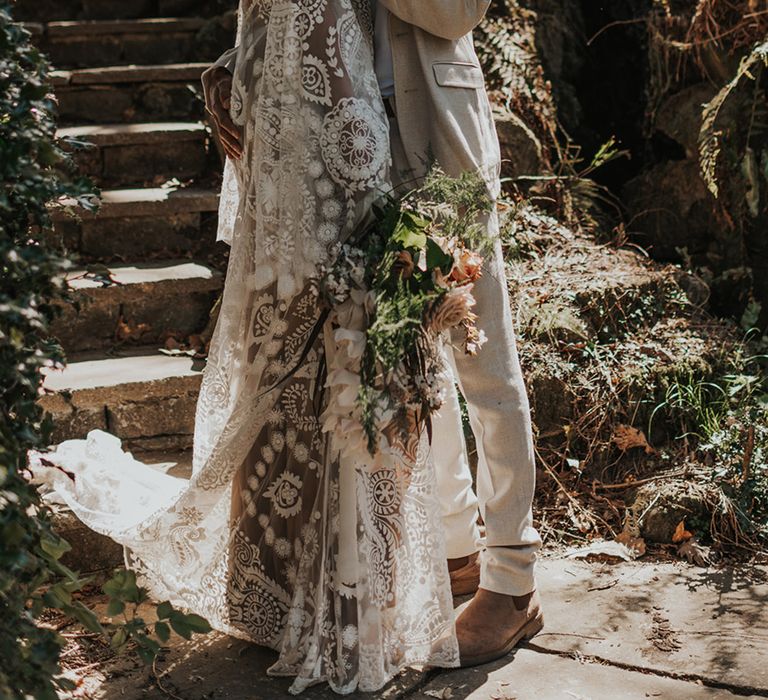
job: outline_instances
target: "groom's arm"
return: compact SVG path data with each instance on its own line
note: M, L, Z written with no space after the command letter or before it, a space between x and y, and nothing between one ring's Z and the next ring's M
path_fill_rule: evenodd
M434 35L447 39L455 40L472 31L481 21L489 8L490 0L379 0L391 13L407 23L412 24Z

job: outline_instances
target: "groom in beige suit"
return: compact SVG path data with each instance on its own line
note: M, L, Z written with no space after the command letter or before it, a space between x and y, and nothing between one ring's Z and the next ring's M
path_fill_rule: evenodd
M489 338L477 358L446 350L465 399L478 448L477 496L473 489L453 377L447 378L448 400L434 424L433 448L454 594L476 593L456 622L462 665L469 666L497 659L542 628L542 616L534 578L534 564L540 539L533 526L531 510L535 473L529 406L518 359L500 245L498 241L475 291L480 326ZM431 156L451 176L470 169L481 173L493 198L499 194L500 152L495 128L471 34L487 10L491 0L374 0L376 72L390 120L394 183L411 183L424 175ZM203 77L207 107L218 126L220 142L229 157L241 157L240 136L228 113L234 50L226 53ZM486 220L491 234L499 229L495 213ZM482 539L477 522L478 508L487 529Z

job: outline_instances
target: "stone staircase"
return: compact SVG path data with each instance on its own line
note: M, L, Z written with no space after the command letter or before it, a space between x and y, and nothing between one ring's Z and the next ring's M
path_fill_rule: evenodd
M160 347L185 348L191 339L211 331L211 310L222 288L225 248L216 248L215 240L221 160L203 116L200 75L215 57L234 43L234 17L227 0L132 0L20 0L14 11L55 65L52 82L59 105L60 135L74 142L72 153L78 172L91 178L101 189L101 206L96 213L55 209L52 238L74 263L66 278L72 297L51 329L68 354L69 367L46 377L47 394L40 402L54 419L54 441L84 437L92 429L103 429L115 434L145 462L176 462L176 474L189 473L194 414L204 361L182 354L162 354ZM113 568L122 562L122 547L88 530L70 513L61 508L55 512L56 529L74 546L64 562L84 572Z
M53 85L60 109L60 135L76 143L71 149L78 172L91 178L103 190L98 213L55 211L53 235L75 264L66 276L72 299L52 328L68 355L68 368L48 375L41 404L54 417L54 441L84 437L92 428L108 430L148 461L187 461L183 453L191 447L194 411L203 362L186 355L162 355L159 348L182 346L210 326L210 311L223 285L223 251L214 247L221 160L203 117L199 78L205 67L234 41L234 17L225 4L185 0L138 0L128 3L111 0L22 0L15 9L54 64Z

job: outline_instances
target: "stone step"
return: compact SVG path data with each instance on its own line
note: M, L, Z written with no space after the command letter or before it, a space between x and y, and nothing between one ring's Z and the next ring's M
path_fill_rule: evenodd
M63 311L50 330L68 353L109 348L127 344L160 344L173 332L185 337L203 330L209 321L209 313L223 284L223 275L205 265L184 261L113 266L109 268L109 277L91 274L84 270L72 270L67 275L67 283L72 293L72 304L62 304Z
M124 0L18 0L14 12L14 17L20 21L47 22L59 20L94 19L128 19L144 17L187 16L211 16L225 9L236 7L236 3L218 0L132 0L128 3Z
M108 430L122 439L126 449L137 451L184 450L191 447L196 404L204 363L187 357L168 357L151 348L126 351L121 357L106 357L102 354L83 355L73 359L63 371L50 371L45 378L44 387L47 392L38 402L51 415L55 424L51 442L57 444L66 439L83 439L91 429Z
M137 189L103 190L100 196L101 206L95 214L78 211L76 217L67 213L67 205L74 203L64 201L52 214L53 224L52 239L65 251L78 253L81 257L89 260L98 259L105 262L152 259L165 259L205 255L211 252L215 243L218 202L218 191L214 189L143 188Z
M566 238L535 259L524 257L518 260L510 256L508 265L511 291L518 307L516 314L518 332L528 337L554 343L592 340L604 342L623 338L656 323L663 316L670 297L680 293L677 271L662 266L654 267L639 264L637 251L617 249L572 237Z
M106 124L87 126L66 127L58 130L57 135L91 146L74 150L74 156L79 172L92 178L97 185L107 187L117 187L150 183L159 184L173 178L184 180L203 175L206 171L209 160L207 128L202 123L190 122L155 122L136 124Z
M58 103L60 123L68 124L153 122L157 121L203 119L204 109L200 81L201 74L209 65L208 61L167 65L150 65L94 68L52 72L52 78Z
M207 41L203 46L197 39L198 33L206 24L206 19L195 18L156 18L132 20L96 20L53 22L39 26L42 32L35 41L58 68L88 68L134 64L172 64L193 60L212 50ZM228 47L222 46L217 56ZM206 58L216 58L207 54Z
M87 85L101 85L154 82L181 82L193 80L197 81L202 73L210 64L206 62L191 62L166 65L147 65L113 66L67 70L55 70L51 72L51 81L58 94L60 88Z
M589 407L593 422L610 439L611 427L623 422L645 431L655 407L663 400L664 389L674 377L717 375L731 346L727 324L704 317L696 307L705 302L708 291L704 282L671 266L652 264L636 251L597 243L592 239L571 233L545 217L529 219L521 209L520 218L505 234L512 245L507 256L507 270L520 353L540 445L551 439L559 450L566 440L587 439L576 428ZM589 395L609 396L602 414L592 410ZM655 424L654 443L666 434L661 412ZM607 450L590 458L594 464L613 455Z

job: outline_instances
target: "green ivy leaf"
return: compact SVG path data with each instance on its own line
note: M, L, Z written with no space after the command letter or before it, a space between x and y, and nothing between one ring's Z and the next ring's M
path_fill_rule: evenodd
M48 605L55 608L61 608L69 606L71 603L71 593L59 584L53 586L47 591L43 597Z
M128 636L127 630L123 627L119 627L115 632L112 637L110 643L112 648L116 650L120 650L125 644L127 642Z
M426 245L426 261L428 269L439 268L445 274L449 273L453 266L453 257L444 251L434 239L428 238Z
M68 612L84 626L88 631L99 634L104 634L104 629L95 613L80 602L76 602L70 608Z
M71 546L67 541L51 533L42 537L40 541L41 549L47 554L55 560L59 559L67 552L71 550Z
M131 571L126 571L126 580L123 589L123 594L125 599L130 602L137 603L142 603L145 597L137 584L135 572Z
M195 614L187 614L184 618L185 624L195 633L206 634L212 631L212 628L207 620L199 615Z
M174 612L169 621L173 631L186 640L190 640L192 636L192 630L186 623L185 617L182 613Z
M140 647L149 651L154 657L161 649L161 645L155 640L150 637L145 633L136 636L135 640Z
M136 652L141 660L146 664L151 664L154 660L156 656L156 653L154 653L149 649L141 646L137 647Z
M111 597L123 597L123 593L126 581L126 570L117 570L114 574L112 578L103 585L102 590L105 594Z
M171 630L168 624L161 621L157 621L154 626L155 634L163 643L168 642L171 634Z
M109 617L113 617L118 615L124 612L125 608L125 603L118 598L112 598L107 606L106 613Z
M167 620L174 611L173 607L171 603L166 601L158 605L156 611L157 617L161 620Z
M416 215L409 212L402 212L401 216L392 236L392 241L402 247L420 251L426 246L428 237L425 232L429 222Z
M10 549L15 549L20 546L26 537L27 533L23 526L18 522L10 522L2 527L0 534L2 537L3 544Z

